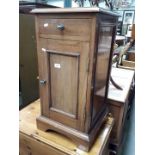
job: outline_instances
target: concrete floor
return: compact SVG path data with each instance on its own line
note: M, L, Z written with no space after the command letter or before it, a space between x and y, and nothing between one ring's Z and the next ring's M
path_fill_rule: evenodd
M135 155L135 100L133 100L133 103L130 115L130 117L125 128L126 135L123 147L122 148L122 153L121 151L120 155Z

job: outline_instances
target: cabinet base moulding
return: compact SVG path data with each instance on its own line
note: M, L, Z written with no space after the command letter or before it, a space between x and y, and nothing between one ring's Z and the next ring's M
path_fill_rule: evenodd
M42 116L37 117L36 122L37 120L37 128L44 131L49 131L51 130L60 133L65 136L72 140L77 146L80 149L88 152L93 144L98 133L100 129L100 128L104 123L107 119L107 117L108 111L106 111L101 114L105 117L101 117L99 118L103 120L97 122L92 130L87 134L74 129L57 122L50 119L46 117Z

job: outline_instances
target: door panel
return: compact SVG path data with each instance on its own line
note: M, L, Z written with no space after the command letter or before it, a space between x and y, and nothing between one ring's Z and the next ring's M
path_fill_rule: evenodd
M63 124L82 131L84 130L85 114L86 99L87 85L88 70L89 58L89 44L88 42L68 41L61 40L57 41L50 39L40 39L40 49L43 49L40 53L43 61L39 61L40 66L44 65L44 68L40 67L45 71L40 72L40 77L45 78L48 74L48 79L45 85L40 88L43 89L47 89L46 94L49 94L49 100L41 100L42 102L43 112L48 110L49 118ZM41 99L45 98L41 94ZM46 64L44 61L47 61Z
M77 113L78 85L78 76L79 64L78 60L79 60L78 56L73 56L68 54L64 55L60 54L52 53L50 55L50 67L51 75L50 73L51 87L51 96L52 106L51 110L55 111L74 118L77 118Z

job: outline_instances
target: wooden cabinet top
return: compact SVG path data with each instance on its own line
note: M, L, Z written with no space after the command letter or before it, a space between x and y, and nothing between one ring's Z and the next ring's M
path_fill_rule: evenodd
M106 10L96 7L92 8L40 8L34 9L30 12L33 13L40 14L44 14L48 13L49 15L49 13L53 14L58 13L101 13L111 15L116 16L118 17L119 15L111 11Z
M132 70L128 70L126 69L114 68L113 66L112 70L111 75L116 83L122 87L123 89L124 90L119 90L116 88L110 83L109 84L108 99L109 100L113 100L118 102L125 103L126 99L127 99L128 93L129 93L133 78L134 78L134 73L136 73Z

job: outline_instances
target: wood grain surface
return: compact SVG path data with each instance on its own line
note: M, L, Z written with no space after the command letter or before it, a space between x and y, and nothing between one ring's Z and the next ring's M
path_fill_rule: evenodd
M20 111L19 116L19 121L20 141L20 151L21 155L25 155L29 153L30 152L35 155L41 155L46 153L46 155L97 155L102 155L102 153L104 151L109 138L109 136L113 126L114 120L113 118L109 117L107 119L100 129L99 135L98 136L93 146L89 152L81 151L83 150L78 149L75 143L74 143L68 138L62 135L55 132L44 132L40 130L37 129L36 124L36 117L40 115L40 100L37 100ZM103 155L107 155L108 154L103 154Z

